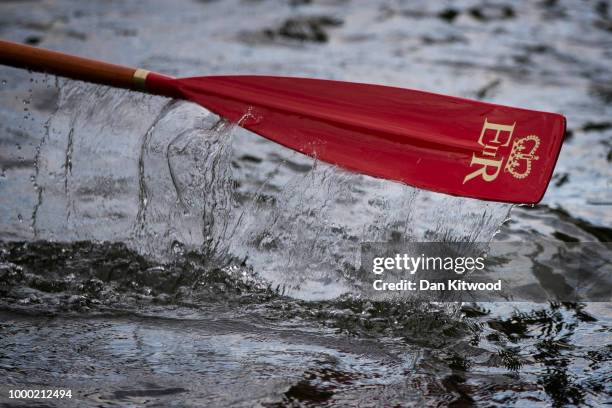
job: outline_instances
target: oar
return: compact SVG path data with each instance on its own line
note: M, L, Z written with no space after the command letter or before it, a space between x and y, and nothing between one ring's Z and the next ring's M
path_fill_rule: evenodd
M141 69L129 68L0 40L0 63L90 82L192 101L249 130L292 149L346 169L439 192L488 200L518 203L537 203L543 196L553 172L565 133L565 119L562 115L491 104L460 98L401 88L317 79L264 76L210 76L178 79Z

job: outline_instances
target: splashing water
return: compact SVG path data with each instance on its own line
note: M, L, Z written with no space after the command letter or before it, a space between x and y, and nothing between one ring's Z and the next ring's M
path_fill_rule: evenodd
M32 206L32 233L36 239L67 241L121 241L142 254L166 262L193 250L202 253L214 266L246 265L289 295L310 299L332 298L352 290L359 263L360 243L368 241L451 241L488 242L508 215L510 205L483 202L422 191L400 184L349 172L301 155L253 135L193 104L67 81L59 90L57 108L45 125L35 160L36 199Z

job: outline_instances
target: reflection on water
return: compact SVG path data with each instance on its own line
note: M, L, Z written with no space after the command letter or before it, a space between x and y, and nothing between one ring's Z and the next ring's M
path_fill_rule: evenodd
M609 304L529 304L487 303L468 305L432 305L408 301L374 301L350 295L327 301L303 301L283 296L246 267L210 268L199 253L185 253L171 264L158 264L119 244L4 243L0 247L0 368L4 379L0 392L25 384L72 388L76 396L67 406L138 403L195 405L252 406L256 401L266 406L345 404L413 405L484 404L529 406L603 404L610 391L609 377L612 352L608 339L611 325Z

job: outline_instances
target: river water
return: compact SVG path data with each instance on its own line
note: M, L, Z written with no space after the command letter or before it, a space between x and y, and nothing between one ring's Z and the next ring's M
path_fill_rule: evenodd
M377 298L360 291L366 279L359 271L360 243L371 241L518 242L611 242L612 78L612 15L605 3L522 2L454 3L265 0L259 1L107 2L38 1L0 4L1 37L179 76L238 73L307 76L403 86L566 114L570 131L547 194L539 206L525 207L446 196L347 172L279 147L191 104L0 67L0 165L0 404L31 406L33 401L8 400L9 388L71 388L73 399L36 401L41 406L288 406L355 405L369 406L570 405L597 406L610 401L611 303L424 303L417 297Z

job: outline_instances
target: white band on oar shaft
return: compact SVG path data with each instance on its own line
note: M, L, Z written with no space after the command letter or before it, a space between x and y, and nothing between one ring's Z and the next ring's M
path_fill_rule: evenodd
M136 89L142 90L146 90L146 80L147 76L150 72L150 71L138 68L134 73L133 76L133 81Z

